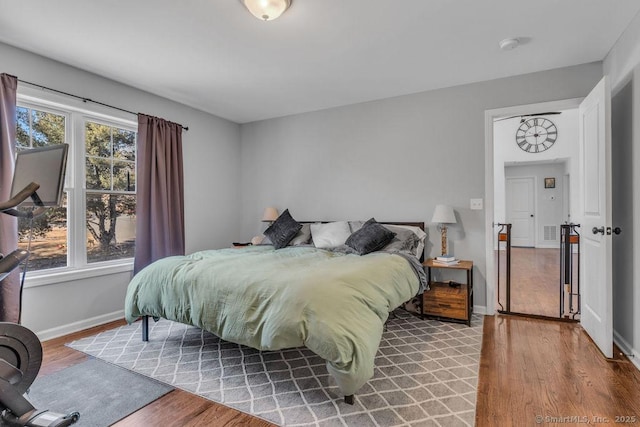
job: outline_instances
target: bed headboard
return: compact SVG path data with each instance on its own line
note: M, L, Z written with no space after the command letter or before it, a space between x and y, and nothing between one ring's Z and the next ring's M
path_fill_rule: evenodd
M422 230L425 231L425 223L423 222L404 222L384 221L376 221L382 224L399 225L411 226L418 227ZM303 224L324 223L335 222L333 221L298 221L298 222Z
M400 222L382 221L378 221L383 224L397 225L401 225L418 227L423 231L425 231L425 223L423 222Z

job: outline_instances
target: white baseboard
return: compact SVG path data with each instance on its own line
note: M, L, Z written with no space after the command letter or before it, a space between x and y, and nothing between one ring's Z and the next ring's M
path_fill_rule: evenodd
M55 338L107 323L112 321L119 320L124 318L124 310L119 310L114 312L101 315L75 322L45 330L36 332L36 334L41 341L47 340Z
M487 315L487 310L486 306L478 306L474 305L473 308L473 312L474 314Z
M628 358L636 367L640 371L640 352L632 347L620 334L614 331L614 342L623 352Z

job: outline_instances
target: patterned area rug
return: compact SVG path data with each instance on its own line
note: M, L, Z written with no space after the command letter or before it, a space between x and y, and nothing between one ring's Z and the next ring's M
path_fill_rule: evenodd
M332 378L328 375L324 361L306 348L264 352L224 341L200 329L164 320L155 323L150 320L150 342L142 343L140 321L67 344L72 348L209 399L278 424L288 426L447 426L474 425L477 381L482 335L482 316L473 315L472 326L421 319L398 309L387 323L376 359L375 376L355 395L355 405L345 404Z

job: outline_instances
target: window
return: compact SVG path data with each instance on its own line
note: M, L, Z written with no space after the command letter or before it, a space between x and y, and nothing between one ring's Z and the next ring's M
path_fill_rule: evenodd
M131 263L135 246L136 178L136 134L135 123L56 104L54 109L45 99L41 104L36 100L23 101L18 97L16 149L22 150L67 142L70 146L63 204L58 208L51 208L42 216L33 220L33 236L29 266L30 271L63 268L72 270L124 261ZM29 236L29 220L19 219L19 247L26 250Z
M90 263L122 258L133 257L135 244L135 210L136 206L135 189L135 170L136 136L135 132L89 121L85 122L86 181L86 218L87 240L87 261Z
M62 207L48 209L46 213L32 221L33 239L31 246L30 269L37 270L67 266L68 229L67 224L67 196L65 191ZM60 114L19 106L17 110L17 121L16 138L17 150L24 150L51 145L61 144L66 141L67 118L64 114ZM19 241L18 248L27 250L30 231L30 220L23 218L18 218Z

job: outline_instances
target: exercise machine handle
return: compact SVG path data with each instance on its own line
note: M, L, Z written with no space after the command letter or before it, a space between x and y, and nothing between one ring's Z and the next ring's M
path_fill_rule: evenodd
M46 208L41 206L34 210L22 212L14 209L29 197L33 198L40 186L40 185L34 182L31 182L13 197L5 202L0 202L0 212L16 217L30 218L34 218L39 216L46 211Z
M13 197L5 202L0 202L0 211L3 211L17 207L21 203L25 200L33 195L41 186L33 181L24 188Z

